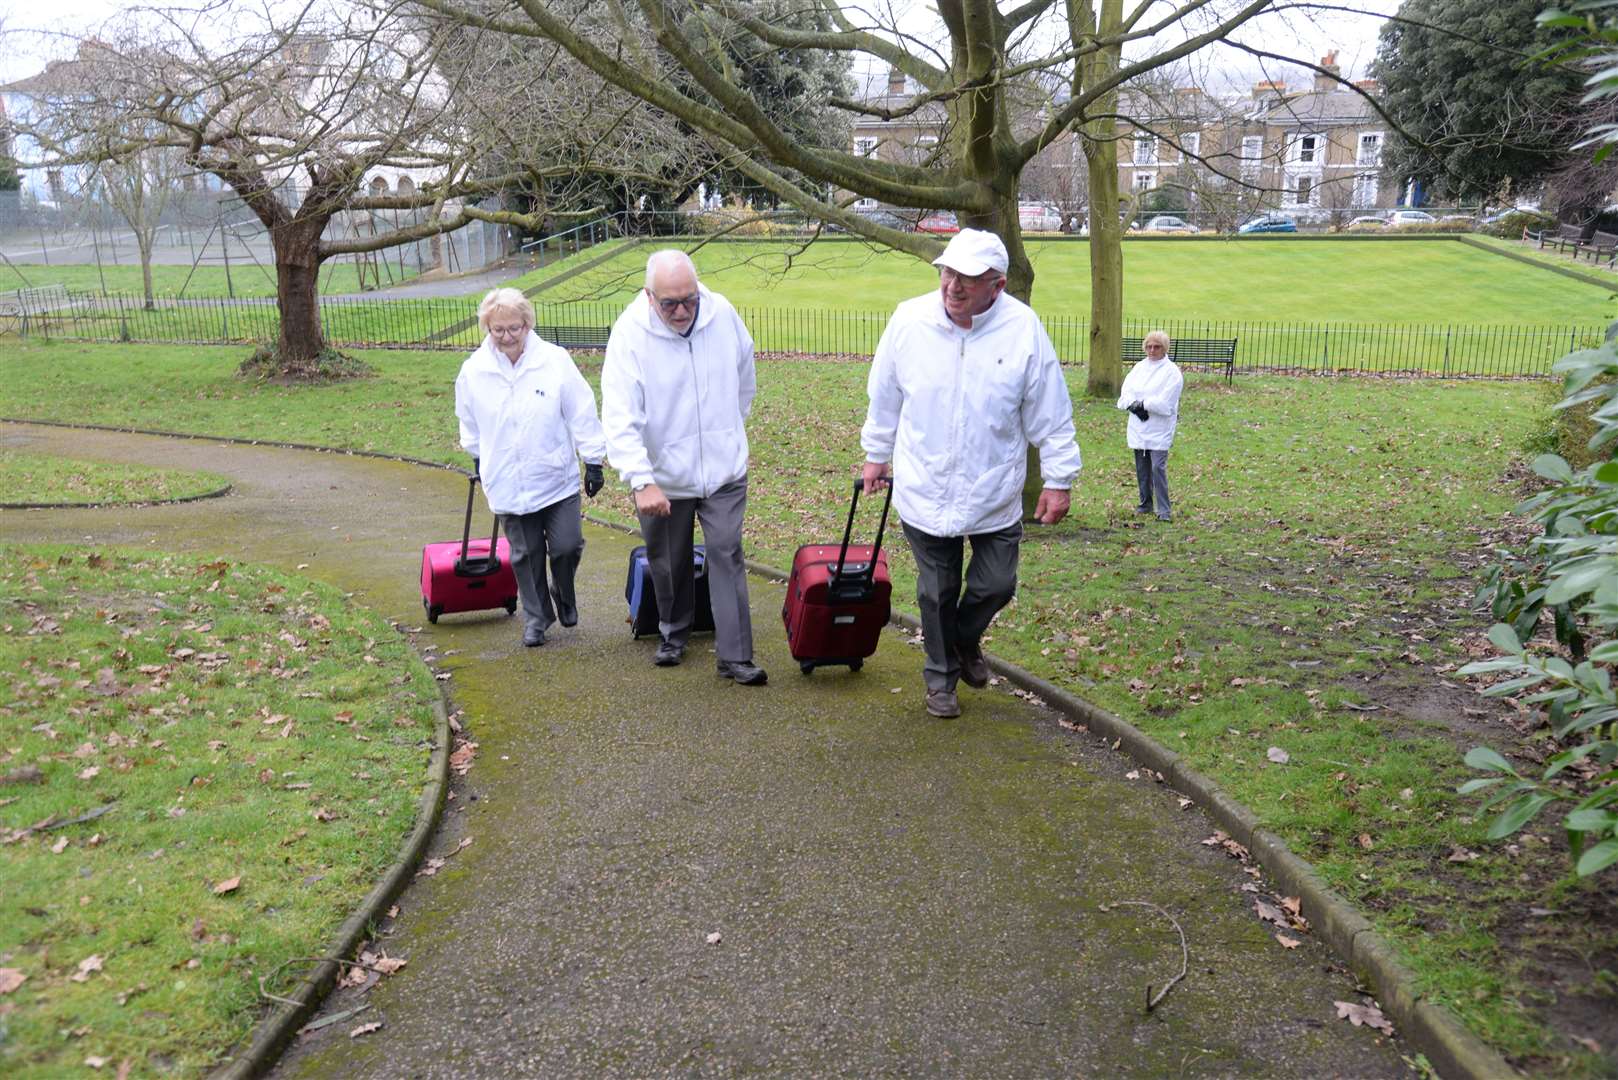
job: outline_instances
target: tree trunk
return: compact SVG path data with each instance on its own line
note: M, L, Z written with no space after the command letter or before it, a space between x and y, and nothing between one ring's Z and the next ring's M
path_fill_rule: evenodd
M1112 115L1116 112L1116 92L1095 102L1096 117L1083 125L1083 149L1086 157L1090 199L1091 318L1087 394L1092 397L1115 398L1121 385L1122 277L1122 230L1119 212L1116 125ZM1085 85L1092 85L1118 68L1119 48L1111 45L1084 57ZM1099 30L1104 36L1116 33L1121 15L1121 0L1101 0Z
M135 233L142 273L143 287L143 309L150 311L155 309L155 298L152 265L152 249L154 237L152 230L135 229Z
M280 317L277 357L285 373L293 377L315 374L318 358L326 347L318 304L319 244L320 229L304 222L271 231L277 271L277 301Z

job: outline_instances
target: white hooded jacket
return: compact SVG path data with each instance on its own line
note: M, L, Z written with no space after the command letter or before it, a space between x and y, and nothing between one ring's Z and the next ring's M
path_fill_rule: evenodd
M488 337L464 362L455 384L455 407L463 449L480 461L481 478L490 507L499 514L530 514L580 492L578 457L595 464L605 459L606 441L596 413L594 394L564 349L544 341L530 330L518 363L513 365Z
M665 324L645 292L638 293L615 322L609 338L602 375L602 415L611 462L631 489L655 482L669 498L704 498L747 475L748 445L744 424L756 392L754 342L733 306L723 296L699 285L700 304L689 336L678 335Z
M1117 406L1122 411L1136 400L1141 400L1150 417L1144 422L1132 413L1128 414L1126 441L1130 449L1167 450L1171 448L1177 424L1178 405L1183 387L1183 376L1173 360L1166 357L1161 360L1144 359L1135 363L1123 382Z
M1020 521L1027 445L1038 445L1044 487L1068 490L1083 465L1075 435L1070 398L1053 345L1034 311L1005 293L965 331L950 321L937 291L900 303L877 346L868 380L869 407L860 440L869 462L892 463L894 503L906 524L934 536L959 536L1002 530Z

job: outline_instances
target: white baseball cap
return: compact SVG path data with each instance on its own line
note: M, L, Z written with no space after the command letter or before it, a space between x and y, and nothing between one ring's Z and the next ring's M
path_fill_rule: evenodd
M975 277L992 269L1005 274L1010 261L1005 247L999 236L984 230L967 228L959 231L949 242L944 252L934 261L932 265L949 268L967 277Z

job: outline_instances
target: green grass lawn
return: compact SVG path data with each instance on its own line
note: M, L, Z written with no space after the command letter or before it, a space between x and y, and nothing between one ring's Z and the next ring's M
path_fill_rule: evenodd
M1258 242L1239 240L1131 240L1124 243L1125 311L1128 319L1383 323L1567 323L1611 319L1617 310L1609 290L1575 281L1453 241L1295 240L1282 238ZM887 313L901 300L936 287L936 270L911 256L871 248L857 241L820 241L805 252L788 243L714 243L693 254L706 282L738 305ZM1036 271L1033 305L1045 317L1089 315L1089 242L1050 239L1027 245ZM621 305L640 284L646 252L636 251L568 282L543 299L605 300Z
M228 484L224 477L210 473L61 459L56 457L0 450L0 503L75 504L139 503L181 499L219 490Z
M1509 471L1541 429L1552 398L1545 384L1249 377L1231 387L1193 375L1170 468L1177 518L1170 528L1133 517L1134 479L1119 412L1083 396L1082 373L1069 369L1085 469L1067 522L1031 532L1022 552L1022 592L992 628L991 650L1137 723L1245 802L1369 915L1437 996L1495 1045L1544 1073L1594 1076L1600 1068L1554 1033L1530 934L1591 956L1618 948L1611 931L1580 917L1602 900L1594 885L1567 881L1565 858L1546 838L1504 849L1484 842L1474 803L1455 796L1464 748L1506 729L1500 711L1454 679L1453 670L1478 654L1487 621L1466 609L1493 530L1521 494ZM377 377L319 389L240 384L232 375L236 350L49 345L9 348L4 414L241 435L391 452L462 465L451 404L458 355L370 352ZM863 417L865 363L764 361L750 432L753 458L748 523L749 555L783 568L798 543L839 535ZM896 600L908 608L915 580L907 551L892 548ZM594 502L593 511L629 523L628 498L616 485ZM1531 905L1558 912L1522 930L1521 915ZM1606 977L1590 969L1580 987L1595 995ZM1288 751L1286 766L1268 760L1270 746ZM1476 860L1449 861L1457 848L1478 852ZM594 383L600 362L580 364Z
M292 960L322 954L333 931L386 867L413 825L431 748L435 683L405 641L375 615L349 605L338 591L292 575L244 564L154 553L0 546L0 670L7 702L0 709L0 855L5 882L0 897L0 1071L11 1077L89 1076L88 1059L105 1059L109 1076L131 1061L134 1075L199 1075L250 1029L261 1011L260 977L270 993L285 993L309 964Z
M228 275L223 265L199 265L193 273L190 265L157 265L153 266L154 292L159 296L263 298L275 296L274 265L249 262L233 263ZM74 291L103 291L142 295L143 283L139 264L105 265L99 269L93 264L14 263L10 266L0 265L0 291L60 284ZM360 292L359 280L352 259L330 261L322 268L321 293L339 294ZM391 277L384 273L383 282L403 280L396 265ZM367 282L375 280L368 271Z

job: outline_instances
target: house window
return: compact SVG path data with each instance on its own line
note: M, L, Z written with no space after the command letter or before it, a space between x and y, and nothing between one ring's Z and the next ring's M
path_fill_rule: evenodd
M1183 157L1187 159L1193 158L1200 154L1200 132L1188 132L1181 135L1180 141Z
M1374 174L1360 174L1355 177L1353 193L1353 207L1358 208L1372 208L1376 206L1378 193L1378 176Z
M1259 135L1243 136L1241 144L1241 171L1244 178L1251 178L1257 175L1263 156L1263 136Z
M854 152L857 156L868 157L874 154L877 144L877 139L873 137L859 137L854 140Z
M1356 164L1362 167L1378 167L1380 163L1380 158L1383 139L1383 132L1368 132L1359 134Z
M1144 192L1152 190L1156 185L1156 172L1144 172L1136 171L1133 178L1133 189L1137 192Z
M1157 141L1154 136L1141 134L1137 134L1134 139L1133 160L1134 165L1153 165L1157 163Z
M1290 205L1297 206L1307 206L1312 204L1312 199L1315 189L1314 178L1307 176L1296 177L1294 189L1290 192L1291 198Z
M1294 160L1300 164L1317 164L1323 159L1323 152L1322 139L1316 135L1304 135L1298 137L1294 143Z
M878 204L878 199L867 197L858 199L854 204L854 208L858 210L868 210L875 209Z

